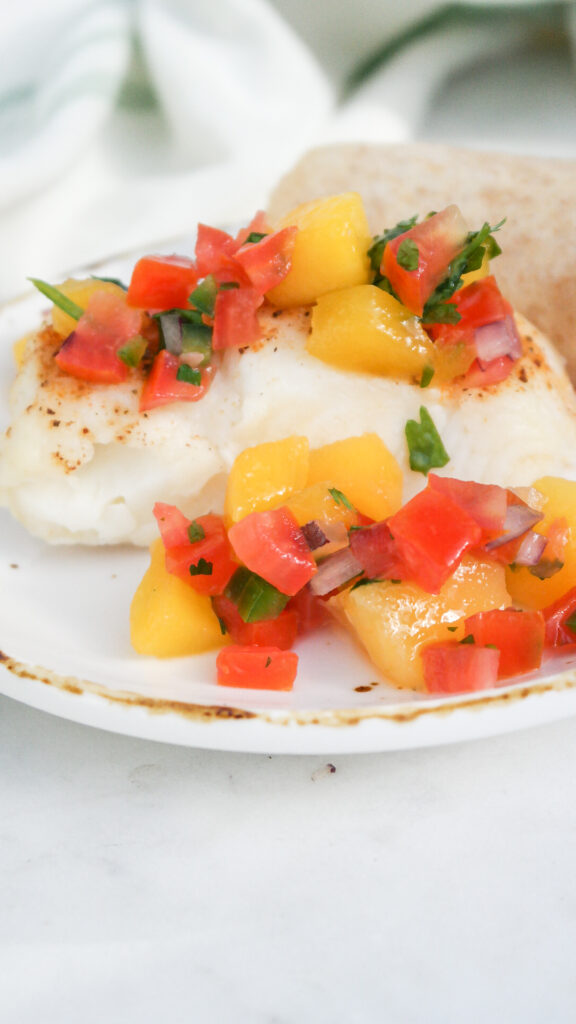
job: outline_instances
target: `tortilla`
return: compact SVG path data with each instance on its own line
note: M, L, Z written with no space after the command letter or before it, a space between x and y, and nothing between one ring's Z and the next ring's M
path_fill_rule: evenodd
M304 201L351 190L361 193L374 235L417 212L421 216L455 202L460 208L471 230L476 229L487 219L493 225L505 217L507 221L497 236L503 250L494 268L500 287L512 304L550 337L565 358L572 381L576 381L576 160L540 158L468 150L433 144L385 145L339 144L312 150L279 182L270 199L268 211L272 223Z

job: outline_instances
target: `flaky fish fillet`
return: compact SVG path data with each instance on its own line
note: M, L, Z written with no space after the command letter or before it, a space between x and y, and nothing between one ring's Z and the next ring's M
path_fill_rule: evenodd
M141 382L137 374L121 385L89 385L60 372L52 356L62 340L47 326L29 340L25 359L10 392L11 424L0 448L0 501L34 534L53 543L113 544L118 543L148 544L157 533L151 510L156 500L174 503L190 516L222 508L227 474L236 455L245 447L295 434L306 435L313 447L368 431L376 431L399 461L405 476L405 499L425 485L425 477L410 470L404 429L407 419L418 419L421 405L428 407L450 458L443 474L509 486L527 486L543 474L576 478L576 401L560 357L544 336L519 315L517 321L525 353L506 382L482 389L464 389L460 386L420 389L416 384L331 368L306 352L309 311L263 312L264 341L258 349L225 352L208 395L196 403L176 403L142 414L137 411Z

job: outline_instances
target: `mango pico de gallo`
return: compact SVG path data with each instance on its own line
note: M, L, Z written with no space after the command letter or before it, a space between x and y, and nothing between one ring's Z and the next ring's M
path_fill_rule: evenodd
M313 304L307 348L315 357L349 370L403 377L423 387L458 382L472 388L505 380L522 354L522 343L515 326L512 309L489 271L489 261L501 252L494 236L501 224L469 231L456 205L422 219L405 220L376 238L371 236L361 198L352 192L301 205L272 229L261 211L236 235L200 223L193 257L174 255L147 255L136 262L128 285L109 279L69 280L56 287L33 277L33 284L54 303L53 324L63 341L55 353L56 365L66 374L99 385L124 383L131 375L140 383L140 411L146 412L171 402L199 401L209 388L223 351L258 345L262 333L258 313L265 306L281 309Z
M226 686L291 690L298 670L298 655L293 649L300 637L320 630L336 617L365 648L376 666L391 684L437 694L478 691L536 670L556 655L576 654L576 483L558 478L542 478L533 487L514 490L437 475L430 468L443 460L436 444L425 451L427 486L405 504L401 504L402 474L398 464L377 434L364 434L310 451L305 437L290 437L244 449L231 468L223 515L210 513L191 520L175 507L161 502L153 508L161 535L152 548L152 561L131 604L131 638L137 652L158 657L188 655L216 649L217 682Z

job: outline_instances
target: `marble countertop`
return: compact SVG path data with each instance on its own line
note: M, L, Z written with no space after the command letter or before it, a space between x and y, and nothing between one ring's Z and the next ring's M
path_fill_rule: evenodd
M205 1024L380 1024L573 1021L576 1008L573 950L576 939L576 718L488 740L401 753L332 756L333 772L324 757L233 754L197 750L128 738L61 720L3 697L0 701L0 840L1 896L0 1014L3 1024L198 1023Z

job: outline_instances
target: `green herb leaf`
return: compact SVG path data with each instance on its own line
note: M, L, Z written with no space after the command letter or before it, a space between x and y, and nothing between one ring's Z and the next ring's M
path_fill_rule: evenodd
M362 578L357 580L350 589L354 590L360 587L380 582L383 581L379 578Z
M400 244L396 254L397 264L407 271L413 271L419 268L419 252L418 245L410 238L406 238Z
M78 321L84 312L84 309L75 303L62 292L53 286L39 279L29 278L31 282L36 288L59 308L74 319Z
M550 578L558 572L564 567L564 563L558 559L541 559L536 565L528 567L529 572L536 577L542 580Z
M465 645L474 644L475 642L474 636L471 634L469 634L463 638L460 642L461 645Z
M419 388L427 388L431 382L433 378L435 371L432 365L429 364L424 367L420 381Z
M392 229L386 229L381 235L373 237L373 245L368 249L368 254L372 268L375 272L379 272L382 261L384 250L388 242L411 229L417 223L418 215L414 215L413 217L407 220L398 222Z
M215 302L218 290L218 285L214 275L208 275L194 290L189 297L189 301L202 313L211 317L214 315L214 310Z
M430 415L425 407L420 407L420 422L413 420L407 421L405 430L409 451L410 468L425 475L433 468L442 467L447 464L450 458L446 451L433 421Z
M461 251L448 266L446 276L429 298L424 307L422 319L424 323L458 323L461 317L453 305L452 312L447 312L446 303L461 286L463 275L477 269L481 266L485 253L490 260L500 254L501 249L492 235L504 225L505 218L493 227L487 222L477 231L468 233L466 244Z
M457 626L447 626L448 631L452 632L456 632L458 628Z
M446 302L438 302L433 304L427 303L424 308L422 320L426 324L438 323L451 324L457 324L462 318L455 304L448 301Z
M133 368L139 365L147 348L147 341L141 335L137 335L132 338L123 346L117 350L118 357L129 367Z
M194 543L205 538L206 535L203 526L195 520L193 520L188 527L187 532L188 538L191 543Z
M236 281L231 281L227 282L222 282L219 286L220 290L223 291L229 290L236 289L240 287L239 283Z
M197 564L191 564L189 567L189 571L191 576L202 575L208 576L212 575L213 569L213 563L208 561L204 558L200 558Z
M329 492L332 497L336 503L345 507L352 511L355 511L354 507L344 494L336 488L329 488Z
M576 633L576 612L573 612L565 621L565 626L572 632Z
M184 363L182 363L178 368L176 375L176 380L199 386L201 383L201 373L199 369L190 366Z
M253 622L274 619L283 611L289 599L288 595L284 594L265 580L245 567L240 567L233 575L225 591L225 595L234 602L240 615L244 622Z
M264 666L266 668L268 668L272 662L272 660L270 656L268 656Z
M255 231L250 233L243 244L256 244L266 237L268 233L256 232Z

